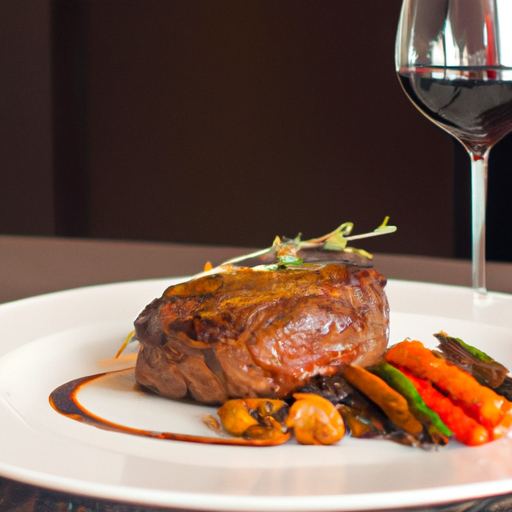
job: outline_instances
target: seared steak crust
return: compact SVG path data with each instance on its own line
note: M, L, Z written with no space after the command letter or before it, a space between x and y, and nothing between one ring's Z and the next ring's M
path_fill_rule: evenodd
M351 363L363 366L371 365L383 354L388 342L389 310L384 288L387 281L377 270L353 265L311 263L295 268L272 270L255 270L248 268L228 268L222 272L202 276L168 288L161 297L148 305L135 321L136 335L141 344L136 366L136 379L142 385L169 398L191 398L201 403L220 404L229 398L248 397L287 397L297 388L304 385L315 375L330 375L338 371L342 364Z

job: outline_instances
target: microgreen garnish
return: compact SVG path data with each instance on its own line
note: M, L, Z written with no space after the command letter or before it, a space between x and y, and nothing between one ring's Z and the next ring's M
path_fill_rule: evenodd
M365 257L370 259L374 256L363 250L348 246L349 241L383 235L392 233L396 231L397 227L388 225L389 218L387 215L382 224L372 232L356 235L351 235L354 224L350 222L343 223L335 230L321 237L303 241L300 234L294 239L282 241L279 237L276 237L271 247L228 260L223 264L232 264L267 254L274 251L278 260L277 264L264 266L267 269L273 269L299 265L304 261L297 254L300 249L307 249L314 248L335 251L342 251L360 254Z
M283 256L278 256L279 262L280 264L285 266L294 265L299 265L303 262L303 258L299 258L295 256L290 255L287 255Z
M115 359L119 358L122 353L128 345L130 343L134 340L136 340L135 331L131 331L126 338L114 357Z

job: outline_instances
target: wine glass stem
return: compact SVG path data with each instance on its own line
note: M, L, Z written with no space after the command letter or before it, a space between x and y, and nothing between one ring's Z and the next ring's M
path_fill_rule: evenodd
M487 185L487 177L488 159L490 148L483 155L479 155L469 152L471 160L472 206L472 283L475 301L478 302L483 300L487 297L486 280L486 250L485 235L486 213Z

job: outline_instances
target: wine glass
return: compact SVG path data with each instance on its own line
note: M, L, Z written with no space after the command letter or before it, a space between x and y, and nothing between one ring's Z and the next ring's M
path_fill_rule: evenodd
M404 91L412 102L426 117L460 141L466 149L471 160L472 252L472 284L476 303L484 303L487 296L485 276L485 225L488 159L491 147L512 130L512 0L403 0L396 40L395 61L397 74Z

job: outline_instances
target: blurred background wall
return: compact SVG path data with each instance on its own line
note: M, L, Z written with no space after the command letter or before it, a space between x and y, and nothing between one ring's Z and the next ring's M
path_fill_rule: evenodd
M254 247L270 245L275 235L314 237L326 233L345 221L354 221L356 233L376 228L387 214L399 230L394 235L365 242L364 247L377 252L469 257L469 160L461 147L417 112L401 90L394 72L394 40L401 1L293 0L83 0L2 0L0 7L0 107L0 233L200 243ZM509 194L510 136L493 149L490 174L489 259L512 260L512 237L505 235L511 226Z

